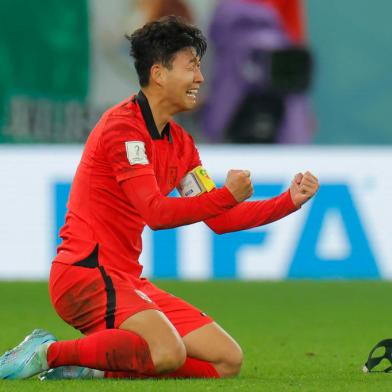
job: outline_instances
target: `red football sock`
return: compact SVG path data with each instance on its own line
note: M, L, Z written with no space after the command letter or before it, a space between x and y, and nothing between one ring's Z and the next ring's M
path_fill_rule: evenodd
M162 378L220 378L219 374L213 365L209 362L190 357L187 357L186 361L180 368L175 371L171 373L162 375Z
M135 371L146 374L155 374L155 369L147 342L138 335L132 332L118 329L111 329L98 332L76 340L55 342L49 346L47 356L48 364L50 368L66 365L74 365L83 366L100 370L117 371Z
M220 378L219 374L211 363L194 358L190 357L187 357L186 361L180 368L173 372L165 374L159 375L151 375L141 374L137 372L105 372L105 378Z

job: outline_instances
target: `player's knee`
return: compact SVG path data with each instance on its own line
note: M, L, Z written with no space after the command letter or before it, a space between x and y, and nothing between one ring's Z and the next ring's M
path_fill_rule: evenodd
M240 374L243 361L243 352L239 346L233 346L226 354L224 358L220 363L216 365L216 368L221 377L234 377Z
M153 360L157 373L166 373L171 372L176 370L183 365L186 359L186 350L184 345L182 341L178 341L169 345L163 346L158 349L153 356Z

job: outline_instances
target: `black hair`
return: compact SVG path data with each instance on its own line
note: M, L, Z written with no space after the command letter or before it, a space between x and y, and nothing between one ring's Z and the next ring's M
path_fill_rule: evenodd
M155 21L147 23L130 35L125 36L131 43L130 54L134 59L134 64L139 78L139 82L142 87L148 85L149 82L150 70L153 64L159 63L170 69L175 54L181 50L190 47L194 48L198 57L202 58L206 51L207 47L206 39L200 30L196 27L187 23L181 18L177 16L168 16Z

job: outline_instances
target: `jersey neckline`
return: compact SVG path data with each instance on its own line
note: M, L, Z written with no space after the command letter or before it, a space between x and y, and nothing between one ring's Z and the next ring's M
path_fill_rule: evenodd
M170 123L168 122L165 126L161 134L159 132L155 123L149 103L147 98L144 93L140 90L135 97L136 102L138 103L144 120L146 124L147 129L151 136L152 140L163 140L167 136L169 142L172 143L172 136L170 130Z

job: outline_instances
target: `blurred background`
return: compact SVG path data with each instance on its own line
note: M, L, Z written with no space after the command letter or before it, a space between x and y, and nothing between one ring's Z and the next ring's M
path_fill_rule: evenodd
M146 276L195 279L220 278L265 279L301 278L392 278L392 250L388 242L392 232L392 174L392 134L390 116L392 105L392 52L390 48L391 25L388 19L392 11L392 2L379 0L376 5L364 0L328 1L274 0L42 0L0 0L0 279L45 279L58 242L57 233L63 222L69 188L86 138L103 111L139 89L124 33L130 33L147 22L168 14L176 14L199 26L208 38L209 46L203 64L205 82L197 110L179 115L177 119L197 140L205 166L218 183L223 183L227 170L233 167L250 168L255 185L255 199L271 197L286 189L297 171L312 170L322 182L319 194L298 213L268 227L222 236L213 235L203 224L159 232L145 231L143 259Z

